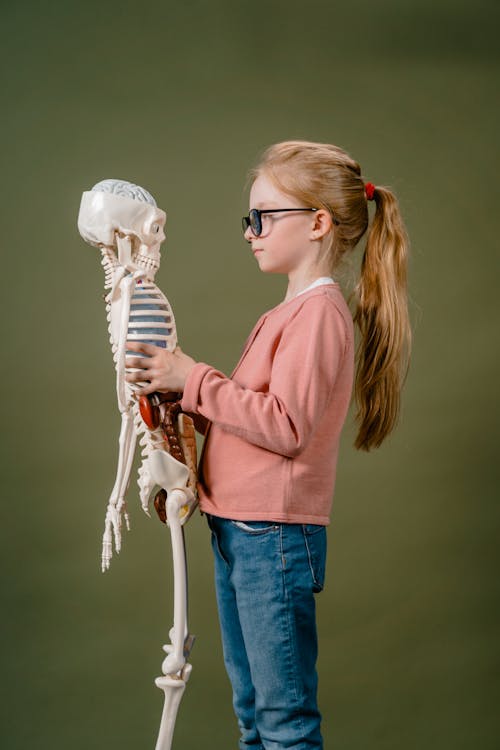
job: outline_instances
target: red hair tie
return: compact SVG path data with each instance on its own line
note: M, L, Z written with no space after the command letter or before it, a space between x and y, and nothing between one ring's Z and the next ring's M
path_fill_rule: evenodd
M374 198L374 194L376 189L375 185L369 182L365 184L365 191L367 199L368 200L373 200Z

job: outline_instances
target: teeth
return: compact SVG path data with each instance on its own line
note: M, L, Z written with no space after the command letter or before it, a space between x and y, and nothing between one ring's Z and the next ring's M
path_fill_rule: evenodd
M147 256L141 254L137 254L134 258L134 261L137 266L144 268L147 270L158 270L159 266L159 262Z

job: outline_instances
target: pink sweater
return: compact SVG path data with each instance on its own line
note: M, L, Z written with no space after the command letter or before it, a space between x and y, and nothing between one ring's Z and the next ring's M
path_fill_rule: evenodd
M340 436L350 401L353 381L354 359L353 320L338 284L330 283L310 290L278 305L260 317L246 342L242 355L230 378L207 364L198 362L187 377L182 402L182 409L193 414L198 427L208 426L201 457L198 486L201 510L214 515L239 520L271 520L294 523L328 524L334 487Z

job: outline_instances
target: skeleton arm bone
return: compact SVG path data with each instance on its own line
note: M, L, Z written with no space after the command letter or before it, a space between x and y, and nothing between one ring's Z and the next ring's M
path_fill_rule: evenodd
M117 399L122 421L119 442L119 453L117 471L115 482L108 504L105 521L105 527L102 546L102 568L103 572L109 568L112 552L112 537L114 536L115 548L118 553L121 548L121 529L123 512L127 529L129 529L129 519L124 498L129 482L136 442L133 419L131 398L127 396L125 376L125 355L132 290L135 282L131 276L122 276L116 284L112 292L111 315L119 315L118 339L115 343L117 347L115 358Z
M130 408L122 412L122 419L119 443L119 454L116 480L108 504L106 513L102 547L102 571L105 572L109 568L112 555L112 539L114 535L116 552L119 553L121 548L121 537L122 515L123 512L127 529L130 530L129 519L124 498L128 485L135 448L136 438L134 430L132 409Z
M127 410L127 401L125 373L125 359L130 308L133 287L135 282L131 276L127 276L122 279L120 283L120 288L121 292L120 299L120 315L119 328L116 357L116 384L118 404L121 412Z

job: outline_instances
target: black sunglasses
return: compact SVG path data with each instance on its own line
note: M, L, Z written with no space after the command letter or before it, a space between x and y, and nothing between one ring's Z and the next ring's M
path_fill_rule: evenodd
M251 209L248 216L242 217L242 227L244 233L250 227L251 227L253 234L258 237L262 232L262 223L261 216L265 214L282 212L305 211L310 211L314 212L318 210L317 208L288 208L284 209L269 209L267 210Z

